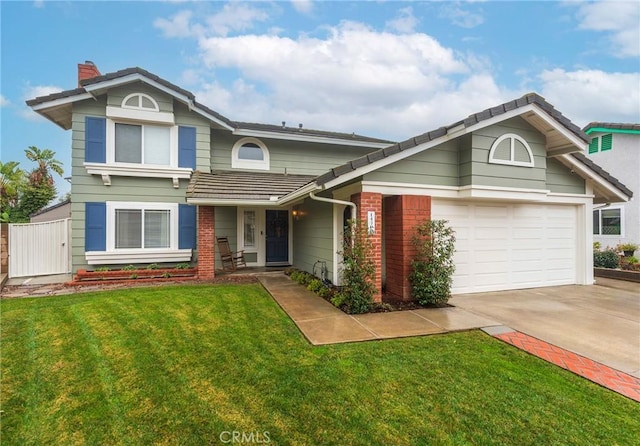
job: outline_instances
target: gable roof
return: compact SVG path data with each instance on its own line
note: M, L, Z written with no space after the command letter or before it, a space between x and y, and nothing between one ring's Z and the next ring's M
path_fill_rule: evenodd
M374 163L389 158L389 163L394 162L400 153L426 144L435 145L481 127L487 126L497 121L535 110L532 116L524 116L533 126L539 128L544 125L551 125L569 135L573 143L582 146L589 142L589 137L577 126L558 111L542 97L535 93L528 93L522 97L468 116L467 118L395 144L339 166L318 177L316 181L319 185L324 185L348 173L356 171ZM559 151L568 145L566 141L558 145L558 153L568 153ZM569 151L579 150L575 149Z
M597 132L627 133L636 134L640 134L640 124L626 123L617 123L595 122L591 122L583 129L586 134Z
M379 148L389 145L393 141L367 137L362 135L281 126L233 121L201 103L197 102L194 94L148 71L138 67L131 67L80 81L81 87L31 99L26 101L27 105L66 130L71 129L71 104L78 101L93 98L98 95L103 94L110 88L132 82L142 81L155 87L169 94L187 105L193 110L219 126L241 136L256 136L352 145L367 147Z

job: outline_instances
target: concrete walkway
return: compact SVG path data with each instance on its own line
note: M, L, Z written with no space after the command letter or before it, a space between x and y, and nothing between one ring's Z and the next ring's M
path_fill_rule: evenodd
M283 275L258 277L260 281L283 309L288 314L311 344L318 345L382 339L442 333L501 325L497 322L485 317L476 315L460 308L423 309L382 313L373 313L358 315L347 315L328 302Z

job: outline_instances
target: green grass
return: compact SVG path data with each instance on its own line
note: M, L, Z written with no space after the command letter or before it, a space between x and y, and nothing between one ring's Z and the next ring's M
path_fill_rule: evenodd
M294 325L259 285L183 286L123 290L45 298L1 301L2 444L216 444L231 438L226 432L238 431L273 444L433 444L586 444L634 444L640 436L640 405L476 331L472 332L320 347L310 347Z

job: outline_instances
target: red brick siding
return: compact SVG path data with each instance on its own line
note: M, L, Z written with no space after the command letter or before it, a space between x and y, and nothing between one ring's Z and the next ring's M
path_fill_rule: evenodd
M93 78L101 75L101 74L97 67L92 63L86 63L82 64L78 64L78 87L81 87L80 81Z
M375 221L375 231L370 237L373 247L372 257L376 268L374 283L377 291L374 297L374 302L381 302L382 298L382 229L382 195L378 193L362 192L351 196L351 201L357 205L358 209L358 217L361 222L367 222L367 216L369 211L374 211L376 216Z
M198 234L197 238L198 256L198 279L213 279L215 276L215 240L214 207L208 206L198 206Z
M431 196L422 196L404 195L385 198L384 221L385 225L386 292L396 298L404 300L411 300L411 287L408 278L411 271L411 261L415 256L416 252L412 242L415 227L424 221L431 218Z

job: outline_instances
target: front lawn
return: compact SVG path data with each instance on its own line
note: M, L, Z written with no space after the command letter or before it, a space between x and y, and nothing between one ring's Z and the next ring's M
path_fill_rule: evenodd
M221 444L243 439L275 444L483 444L634 444L640 436L640 405L476 331L444 335L318 347L312 347L259 284L242 285L188 286L122 290L46 298L1 300L1 444Z

